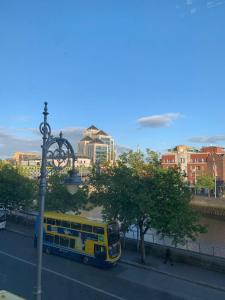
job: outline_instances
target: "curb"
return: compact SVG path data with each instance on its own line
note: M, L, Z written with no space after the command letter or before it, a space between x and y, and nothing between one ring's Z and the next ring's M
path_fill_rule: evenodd
M171 277L188 282L194 284L203 286L209 288L222 291L223 292L225 292L225 288L224 288L220 286L212 285L202 281L188 279L188 278L181 276L168 272L159 270L153 267L147 266L148 265L143 265L139 263L134 262L124 259L120 259L120 262L124 264L130 265L135 267L152 271Z

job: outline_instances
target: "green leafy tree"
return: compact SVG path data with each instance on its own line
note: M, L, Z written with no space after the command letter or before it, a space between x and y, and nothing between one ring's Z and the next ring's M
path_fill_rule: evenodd
M122 155L120 160L114 165L109 167L103 172L99 173L93 172L90 182L90 186L91 194L90 198L92 202L103 207L103 215L106 220L119 220L123 225L125 231L132 225L138 224L140 235L141 257L142 262L145 263L145 249L144 238L147 231L151 228L157 229L159 234L168 236L172 238L174 244L182 242L187 238L194 238L198 232L204 232L204 228L198 224L198 216L190 209L189 204L191 197L189 190L183 179L183 177L178 170L168 169L161 168L158 154L148 149L147 157L140 151L135 152L131 151Z
M151 226L156 229L162 237L166 236L171 238L174 245L180 244L184 244L186 239L190 239L195 240L198 234L206 232L206 228L199 224L199 215L192 210L189 204L192 196L189 188L183 179L183 176L179 170L158 168L154 170L153 176L150 180L152 184L152 194L153 204L151 214Z
M37 186L35 181L21 175L19 169L18 169L11 165L0 161L0 201L5 207L9 207L9 206L13 209L22 209L27 210L33 207L34 200L37 196Z
M207 189L208 191L208 197L210 197L210 192L214 187L214 177L212 175L208 174L200 174L197 178L196 188L199 192L202 189Z
M48 184L48 186L46 196L46 202L45 206L46 210L50 210L63 212L70 211L78 212L80 208L81 209L84 208L87 202L87 191L83 188L79 188L77 192L78 193L73 194L73 195L68 192L65 185L63 183L65 176L66 175L55 173L49 177Z

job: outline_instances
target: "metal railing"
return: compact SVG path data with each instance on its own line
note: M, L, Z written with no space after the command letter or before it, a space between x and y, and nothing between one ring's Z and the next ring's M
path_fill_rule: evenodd
M167 237L163 238L157 234L153 231L148 231L145 235L145 242L155 244L172 247L189 251L195 252L200 254L204 254L216 257L225 258L225 247L217 245L211 245L205 242L186 240L185 244L183 245L180 244L175 247L172 243L170 238ZM34 212L30 212L30 213L22 211L11 211L8 218L13 221L25 225L33 225L37 214ZM132 239L137 240L137 230L136 226L131 226L129 232L125 236Z
M145 242L155 244L172 247L189 251L195 252L200 254L204 254L216 257L225 258L225 247L219 246L221 245L211 245L206 242L187 240L186 241L184 245L180 244L176 245L178 246L173 245L171 239L167 237L163 238L157 234L153 232L150 231L145 234ZM137 231L136 226L132 226L129 231L130 232L126 233L126 237L129 238L137 240Z

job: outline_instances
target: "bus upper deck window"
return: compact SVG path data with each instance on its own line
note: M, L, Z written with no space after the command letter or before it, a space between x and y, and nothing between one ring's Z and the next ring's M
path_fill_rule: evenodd
M61 221L61 226L63 227L70 228L70 222L65 221Z
M56 224L57 226L61 226L61 221L60 220L56 220Z
M90 225L82 224L82 230L88 232L92 232L92 226Z
M71 223L71 228L74 229L80 230L81 228L81 224L79 223Z
M55 220L50 218L47 218L47 224L54 225L55 225Z
M104 228L102 227L93 226L93 232L99 234L104 234Z

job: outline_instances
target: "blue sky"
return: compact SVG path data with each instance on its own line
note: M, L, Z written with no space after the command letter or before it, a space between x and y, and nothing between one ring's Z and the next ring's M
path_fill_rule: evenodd
M121 0L59 1L45 0L33 1L1 0L0 8L0 157L10 156L14 151L39 150L41 142L37 129L42 120L43 102L47 100L49 107L49 123L56 132L62 129L74 146L80 137L82 129L93 124L112 135L117 144L135 149L138 144L141 149L148 147L161 152L178 144L186 144L197 146L216 144L225 146L225 125L224 121L225 101L225 0Z

